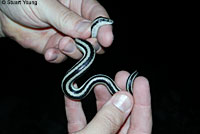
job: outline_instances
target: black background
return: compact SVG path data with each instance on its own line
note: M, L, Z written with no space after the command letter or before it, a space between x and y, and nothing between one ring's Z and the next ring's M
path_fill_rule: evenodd
M118 1L101 1L100 3L106 8L111 18L114 20L113 29L115 39L111 47L106 49L105 55L98 55L90 70L83 79L83 81L90 76L101 73L111 76L113 78L116 73L121 70L125 70L132 72L137 69L140 75L147 77L150 81L152 102L153 122L153 134L178 133L186 133L195 134L199 132L198 125L197 111L189 107L189 102L183 104L182 99L185 94L182 95L180 89L175 86L176 78L179 77L179 73L181 66L180 60L182 59L180 45L181 45L179 36L182 31L182 25L178 18L184 14L177 9L173 2L169 3L156 3ZM59 64L52 64L45 61L43 56L32 51L23 48L14 41L7 38L1 38L0 41L2 53L1 63L2 84L0 94L0 134L7 134L13 133L20 134L29 134L42 133L53 134L58 133L62 134L67 132L67 125L64 108L63 94L60 88L61 81L65 73L76 61L71 59ZM83 105L89 122L96 113L94 95L90 94L87 98L83 100ZM188 97L189 100L193 97ZM172 69L174 73L172 76Z

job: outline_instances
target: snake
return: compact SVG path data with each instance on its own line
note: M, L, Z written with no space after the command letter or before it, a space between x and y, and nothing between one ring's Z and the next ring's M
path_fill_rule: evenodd
M75 81L87 71L92 64L95 58L96 51L91 43L85 40L79 38L75 38L75 43L77 48L81 51L83 55L81 59L72 67L67 71L62 81L61 86L62 90L65 95L71 99L76 100L81 100L85 98L91 91L95 86L101 84L105 86L107 86L106 87L110 93L112 95L121 90L109 76L102 74L98 74L91 77L79 87L75 86ZM113 20L110 19L105 17L100 16L95 19L92 23L91 28L91 36L92 38L96 38L100 27L105 25L109 25L113 24ZM138 74L137 70L130 75L129 76L126 82L126 90L132 94L133 94L133 83Z

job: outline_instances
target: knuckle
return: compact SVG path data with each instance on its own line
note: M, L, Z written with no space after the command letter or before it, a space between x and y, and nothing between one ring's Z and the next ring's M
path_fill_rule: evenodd
M58 19L57 17L58 23L58 27L68 28L67 29L68 34L70 31L70 33L73 32L75 24L77 23L77 19L78 19L76 14L72 11L68 10L70 11L63 10L62 12L61 10L58 16L57 15Z
M69 21L74 15L73 11L67 10L69 11L63 10L62 9L58 17L62 19L59 20L66 22L64 23L68 22L69 22Z

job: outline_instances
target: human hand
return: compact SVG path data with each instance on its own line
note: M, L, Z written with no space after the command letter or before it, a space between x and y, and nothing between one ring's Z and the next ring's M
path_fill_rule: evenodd
M24 4L23 1L20 5L14 4L16 5L2 4L0 6L0 36L6 36L10 37L15 40L24 47L32 49L39 53L44 54L46 60L53 63L59 63L66 59L66 55L70 57L75 59L79 59L82 55L80 51L75 47L75 43L72 38L79 38L86 39L92 43L97 48L99 53L104 52L95 39L88 39L90 36L90 31L91 21L100 16L109 17L105 9L95 0L41 0L37 1L37 5L32 4L28 5ZM113 26L107 25L100 28L97 38L100 44L104 47L110 46L113 40L112 27Z
M65 105L66 113L68 121L68 129L69 133L84 134L117 134L115 133L124 134L151 134L152 125L151 102L150 92L148 80L143 77L137 77L134 82L133 89L133 96L127 92L121 91L112 96L110 95L105 87L101 85L98 86L94 89L96 97L97 109L98 113L96 115L89 124L86 123L86 119L80 102L71 100L65 97ZM123 90L125 90L125 86L129 73L125 72L126 71L121 71L116 74L115 81L118 86Z

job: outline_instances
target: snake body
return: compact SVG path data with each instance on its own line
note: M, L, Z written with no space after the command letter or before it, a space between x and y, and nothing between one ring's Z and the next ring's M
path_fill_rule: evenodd
M120 88L116 86L115 82L108 76L103 74L98 74L91 77L81 86L80 87L76 87L75 88L74 83L83 73L87 71L93 62L95 58L95 50L91 43L88 42L88 41L76 38L75 41L76 44L78 49L83 53L83 57L69 70L67 72L62 81L61 86L63 93L70 98L76 100L80 100L86 97L90 92L96 85L101 84L105 85L110 93L113 94L121 90L120 89ZM93 22L91 28L91 37L93 38L97 37L97 34L100 27L104 25L112 24L114 22L113 21L107 18L103 17L97 17ZM133 89L132 88L134 80L139 72L135 71L128 78L126 85L126 90L131 93Z

